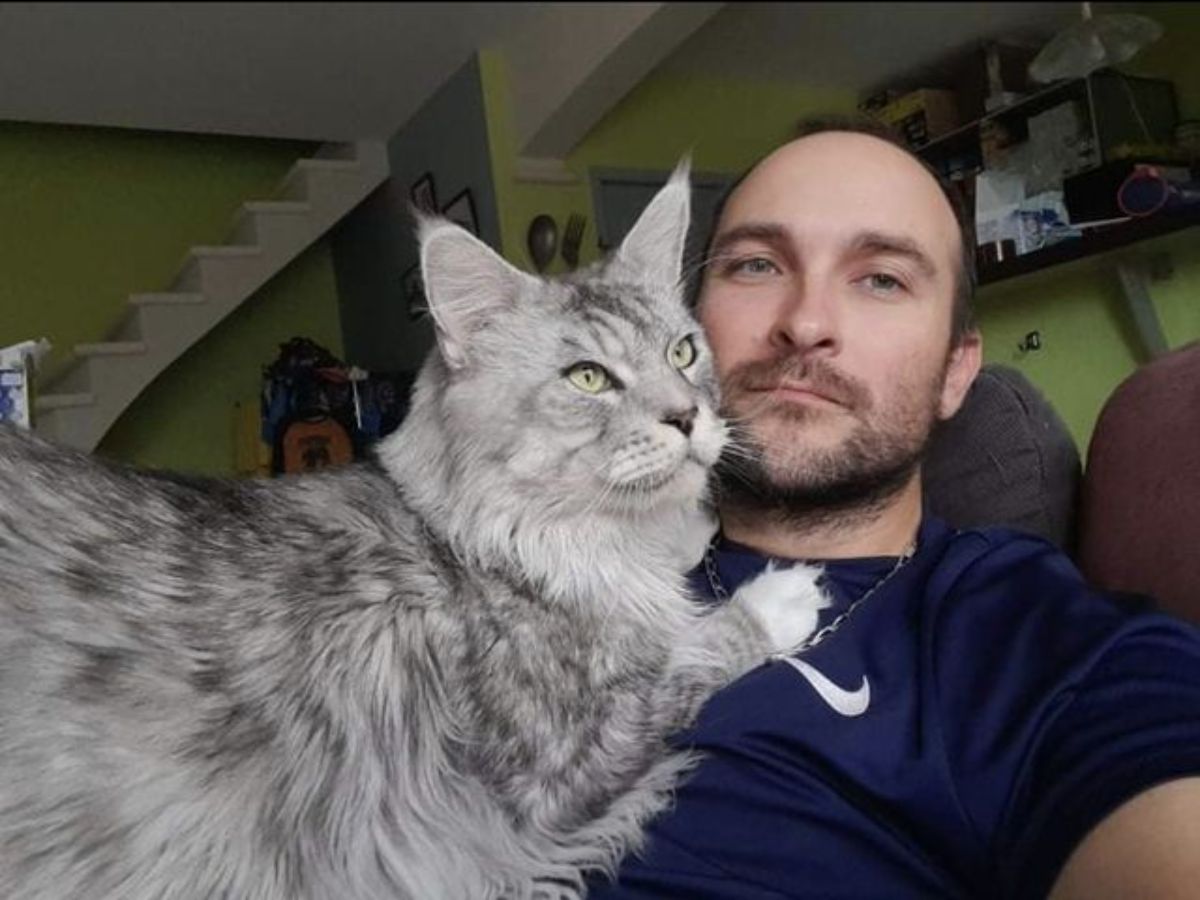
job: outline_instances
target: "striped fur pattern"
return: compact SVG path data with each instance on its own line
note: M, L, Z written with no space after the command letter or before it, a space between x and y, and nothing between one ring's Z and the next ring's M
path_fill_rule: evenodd
M724 437L709 351L679 297L680 259L688 217L687 176L682 169L651 205L613 259L568 281L537 279L515 270L471 236L442 220L421 221L422 260L439 342L418 379L409 418L365 463L312 476L233 482L134 470L64 450L12 430L0 429L0 895L8 900L431 900L581 897L584 872L613 869L692 761L665 745L712 691L805 636L802 627L737 601L708 613L688 598L681 573L698 552L677 539L691 528ZM583 360L605 368L613 387L592 394L565 374ZM687 365L677 343L686 336L696 355Z

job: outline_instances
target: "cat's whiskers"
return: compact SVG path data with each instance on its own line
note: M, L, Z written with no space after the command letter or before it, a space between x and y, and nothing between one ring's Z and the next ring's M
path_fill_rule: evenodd
M682 267L680 278L676 286L681 289L686 288L697 274L706 269L712 264L733 258L733 254L726 252L706 255L702 253L696 257L685 261Z
M610 480L605 479L602 489L585 506L581 514L582 517L588 517L594 515L605 506L613 493L617 489L618 485Z
M723 461L734 460L742 460L753 461L760 457L760 450L759 445L730 442L723 451L721 457Z

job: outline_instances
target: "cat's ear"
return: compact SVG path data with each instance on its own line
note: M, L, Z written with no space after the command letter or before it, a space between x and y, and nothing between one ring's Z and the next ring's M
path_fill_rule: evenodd
M690 220L690 157L685 156L679 163L665 186L656 194L622 242L613 260L638 280L674 286L679 283L682 274L683 256Z
M447 365L456 369L465 366L469 358L473 334L498 313L514 307L523 293L529 291L536 280L512 266L487 245L462 228L443 218L417 214L421 270L425 293L440 350Z

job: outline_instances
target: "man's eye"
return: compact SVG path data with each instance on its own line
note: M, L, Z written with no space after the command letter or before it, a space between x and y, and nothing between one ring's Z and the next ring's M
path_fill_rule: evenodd
M726 271L731 274L765 275L777 272L779 268L771 261L763 257L750 257L732 260L728 265Z
M903 290L905 286L900 280L891 275L883 273L872 273L863 279L864 284L873 291L881 293L892 293Z

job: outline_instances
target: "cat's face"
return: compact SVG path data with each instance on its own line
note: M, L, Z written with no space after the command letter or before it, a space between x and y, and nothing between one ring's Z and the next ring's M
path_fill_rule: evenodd
M569 280L540 279L518 272L473 238L439 223L422 229L425 281L439 334L439 348L444 364L443 402L454 443L451 453L465 456L463 469L492 468L498 489L514 491L514 499L537 497L569 511L624 512L692 502L704 491L707 472L722 450L725 429L717 414L717 390L711 354L697 322L683 304L679 285L682 249L688 221L687 176L679 172L653 202L611 261L584 276Z
M723 426L716 414L716 389L710 353L696 322L676 303L652 302L638 284L612 283L602 277L580 284L547 284L525 308L479 336L476 348L487 356L453 384L454 408L475 421L474 439L492 444L489 450L510 475L532 487L563 492L564 501L625 510L698 496L704 486L707 468L715 462L723 444Z

